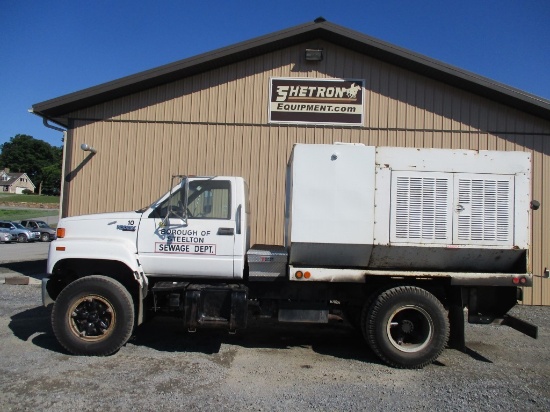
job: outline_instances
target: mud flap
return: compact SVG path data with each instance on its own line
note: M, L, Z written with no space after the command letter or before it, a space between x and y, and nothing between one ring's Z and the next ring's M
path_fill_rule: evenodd
M462 352L466 352L465 335L465 323L464 308L462 294L462 289L456 287L451 294L451 302L449 306L448 314L450 326L450 333L448 345L450 348L458 350Z
M490 324L499 319L503 319L510 309L514 307L517 303L518 297L518 287L473 287L468 289L468 322L472 324Z
M538 328L537 326L518 318L508 314L507 313L500 322L501 326L502 325L508 326L532 338L537 339L538 337Z

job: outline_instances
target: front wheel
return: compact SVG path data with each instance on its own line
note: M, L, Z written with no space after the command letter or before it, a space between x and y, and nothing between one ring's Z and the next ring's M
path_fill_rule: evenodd
M127 342L132 333L134 325L134 307L131 295L124 286L115 280L107 277L94 275L78 279L63 289L55 302L52 313L52 326L54 333L60 344L72 354L79 355L105 356L114 353Z
M417 287L407 286L391 288L380 294L363 314L364 330L366 340L375 353L384 361L393 367L419 369L431 363L441 354L447 343L449 334L449 321L445 310L439 300L426 290Z
M26 235L22 233L17 236L17 242L20 243L24 243L28 242L28 239Z
M40 239L42 242L46 242L49 241L49 234L47 233L42 233L40 237Z

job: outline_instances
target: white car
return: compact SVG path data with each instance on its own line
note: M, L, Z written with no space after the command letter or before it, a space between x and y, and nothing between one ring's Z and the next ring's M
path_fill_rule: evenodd
M0 232L0 242L5 243L12 242L17 240L17 237L9 233Z

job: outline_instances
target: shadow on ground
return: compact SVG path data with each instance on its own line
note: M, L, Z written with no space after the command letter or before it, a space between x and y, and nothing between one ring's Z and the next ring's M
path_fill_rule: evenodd
M219 353L223 344L229 344L243 347L281 350L297 347L310 348L317 353L344 359L353 359L370 363L380 363L376 356L369 350L359 333L345 323L331 323L323 325L273 324L257 324L252 322L248 328L233 335L224 330L203 329L191 334L185 330L180 319L165 317L156 317L137 328L135 333L128 343L132 345L148 347L157 351L172 352L192 352L210 355ZM50 320L52 305L47 308L39 306L19 313L11 317L9 327L16 337L24 341L30 341L37 346L56 353L67 354L65 350L57 341L53 333Z
M24 341L32 341L36 346L59 353L66 353L62 347L57 341L53 333L50 320L51 306L47 308L40 306L35 308L29 309L14 315L10 318L10 322L8 326L16 337Z
M189 333L184 329L182 320L171 318L158 317L143 325L138 328L130 343L139 346L146 346L159 351L176 352L180 351L213 354L219 353L222 344L229 344L249 348L274 349L278 350L299 347L308 347L317 353L345 359L353 359L371 363L379 363L378 359L368 348L361 335L346 323L340 322L332 322L328 324L291 324L250 322L247 329L239 331L233 335L221 330L202 329L194 333Z
M12 262L4 263L0 264L0 273L5 272L9 273L11 272L15 272L15 274L32 277L36 279L41 279L46 276L47 263L47 259L42 259L38 260L18 262Z
M148 347L160 352L190 352L211 355L220 353L222 345L227 344L248 348L282 350L299 347L308 348L319 354L344 359L351 359L367 363L382 363L367 346L359 332L344 322L333 322L321 325L317 324L308 325L300 324L264 323L251 322L248 328L233 335L221 330L205 329L192 333L186 332L181 319L166 317L157 317L137 328L129 343L132 345ZM11 317L9 327L16 337L24 341L31 339L32 343L44 349L63 354L68 354L56 340L50 322L51 307L38 307L21 312ZM465 354L480 362L493 363L473 349L466 348ZM436 360L436 366L446 366Z

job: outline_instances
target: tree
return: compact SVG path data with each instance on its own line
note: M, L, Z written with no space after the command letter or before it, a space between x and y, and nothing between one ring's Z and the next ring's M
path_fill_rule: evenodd
M61 181L62 147L55 147L44 141L35 139L31 136L22 134L18 134L14 137L10 138L10 141L0 145L0 166L9 168L11 172L22 172L26 173L37 187L42 188L46 191L54 193L59 193Z
M60 193L61 181L61 169L60 165L55 164L47 166L42 169L42 193L47 194L53 195L57 195Z

